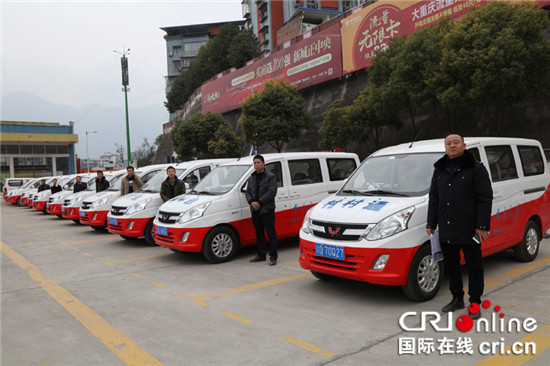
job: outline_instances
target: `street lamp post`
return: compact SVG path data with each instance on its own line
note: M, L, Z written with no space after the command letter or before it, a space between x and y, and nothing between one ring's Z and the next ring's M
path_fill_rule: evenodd
M126 126L127 145L128 161L127 165L130 166L131 164L130 136L129 131L129 123L128 104L128 100L127 95L129 82L128 59L125 55L129 55L130 48L121 53L115 50L113 51L122 55L121 60L122 77L122 81L123 89L125 97L125 104Z
M91 134L97 133L97 131L86 131L86 146L87 160L86 164L87 168L87 173L89 173L89 161L88 144L88 135Z

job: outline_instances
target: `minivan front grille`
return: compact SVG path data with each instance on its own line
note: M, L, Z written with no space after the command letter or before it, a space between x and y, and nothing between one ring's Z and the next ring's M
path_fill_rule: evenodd
M127 207L113 206L111 208L111 214L115 216L123 216L125 213L127 209Z
M349 224L328 222L313 220L312 223L313 228L312 229L313 235L322 238L334 240L352 241L356 241L360 239L362 230L363 234L368 227L368 224Z
M165 223L171 224L176 223L179 218L180 213L172 213L163 211L159 211L157 217L160 222Z

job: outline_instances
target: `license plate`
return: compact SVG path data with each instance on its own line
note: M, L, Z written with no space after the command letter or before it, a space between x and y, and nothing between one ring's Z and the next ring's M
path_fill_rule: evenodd
M49 206L46 202L45 209L48 209L48 205Z
M63 212L65 212L65 207L62 207L61 210Z
M79 212L80 216L81 217L85 218L86 217L86 213L83 211L81 211Z
M336 259L343 260L345 260L345 254L344 247L340 247L336 246L317 243L315 245L315 254L319 256Z
M156 226L156 233L159 235L168 236L168 232L167 227L160 226Z
M109 224L114 226L118 226L118 223L116 218L109 218Z

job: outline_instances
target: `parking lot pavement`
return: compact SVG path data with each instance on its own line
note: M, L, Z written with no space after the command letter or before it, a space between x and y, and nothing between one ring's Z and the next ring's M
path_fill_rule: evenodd
M440 308L450 300L446 282L434 300L422 303L410 302L399 289L345 280L319 281L298 265L297 239L281 241L278 266L247 262L256 253L253 247L244 248L232 262L215 265L207 263L199 253L174 253L165 248L147 245L144 240L128 240L29 209L3 204L1 237L2 317L1 364L6 365L347 365L381 364L386 365L420 364L438 365L443 362L461 365L546 365L550 363L550 311L548 307L550 264L550 239L543 239L537 260L529 263L517 262L510 250L485 258L486 288L484 298L492 304L481 311L488 327L462 332L457 329L456 320L467 311L459 311L450 319L440 313ZM440 315L439 332L429 322L422 331L422 312L431 320ZM536 354L516 355L513 351L536 346ZM505 329L509 323L515 324L521 322L519 331Z

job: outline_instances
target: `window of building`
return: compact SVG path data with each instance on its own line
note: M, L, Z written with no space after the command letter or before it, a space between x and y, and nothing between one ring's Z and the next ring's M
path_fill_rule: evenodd
M327 159L327 165L329 173L330 180L333 181L343 180L347 178L356 168L356 163L354 159L343 159L340 158L336 159Z
M58 145L57 148L57 153L60 154L68 154L68 146L66 145Z
M171 71L175 72L179 72L181 69L181 60L173 60L172 62L173 70Z
M49 154L56 154L57 150L55 145L46 145L46 153Z
M544 174L544 161L541 152L539 148L535 146L518 146L518 149L522 165L524 176L530 176L535 175Z
M202 41L198 41L196 42L189 42L184 44L184 51L183 55L186 56L191 56L193 57L197 55L201 46L202 46L207 42Z
M309 8L318 8L318 1L316 0L307 0L306 3L306 7Z
M322 182L322 176L321 172L320 163L318 159L305 159L301 160L293 160L288 162L289 166L291 178L292 185L300 185L307 184L318 183Z
M20 153L23 154L31 154L33 153L33 149L32 145L20 145Z
M485 149L489 164L492 181L497 182L517 178L517 170L512 152L511 146L487 146Z
M33 145L33 154L44 154L45 152L44 145Z
M65 175L69 174L69 158L67 157L57 157L56 160L56 173Z
M346 0L342 1L342 11L344 12L351 9L353 7L352 5L352 1L344 1Z
M183 53L182 47L180 46L173 46L173 55L182 55Z
M9 154L19 154L19 146L17 145L6 145L6 153Z

